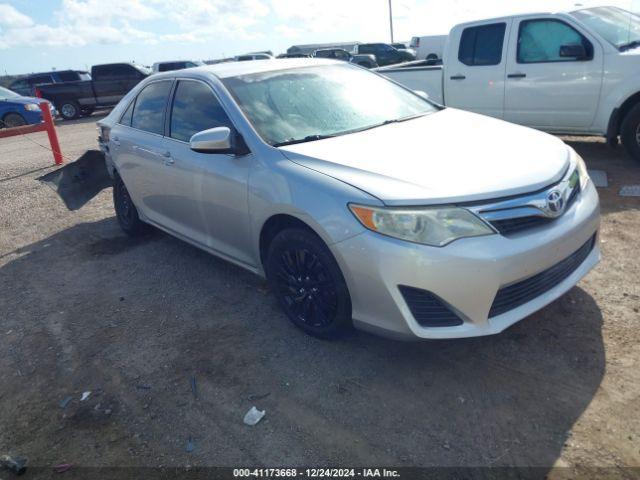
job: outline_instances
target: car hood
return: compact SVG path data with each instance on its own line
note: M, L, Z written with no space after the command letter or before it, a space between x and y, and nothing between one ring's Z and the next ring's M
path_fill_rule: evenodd
M44 101L50 103L49 101L44 99L35 97L20 96L18 97L14 97L3 99L1 100L11 103L24 105L25 104L38 104Z
M389 205L439 204L483 200L531 192L541 189L561 179L570 162L570 149L556 137L531 129L488 117L449 108L433 114L352 134L310 142L280 147L280 151L292 161L335 178L369 193Z

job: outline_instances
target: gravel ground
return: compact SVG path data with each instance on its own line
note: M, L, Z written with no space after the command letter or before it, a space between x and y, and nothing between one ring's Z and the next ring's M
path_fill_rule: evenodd
M590 167L608 171L609 188L600 190L603 211L601 264L567 295L498 336L465 340L400 343L358 332L337 342L318 341L300 332L285 319L261 279L158 231L140 241L124 237L115 221L109 189L81 209L70 213L52 190L35 179L52 170L51 154L33 142L47 144L44 133L0 140L0 453L13 452L27 456L30 466L46 467L67 462L79 466L391 465L396 466L539 466L552 477L638 475L640 464L640 260L640 199L618 197L621 184L640 183L640 166L628 158L621 148L612 149L597 139L567 139L584 156ZM95 117L58 124L63 153L73 160L96 146ZM241 419L252 405L268 412L256 427L245 426ZM85 402L78 401L83 391L93 392ZM59 403L71 395L72 399L64 409ZM194 451L185 451L190 438Z

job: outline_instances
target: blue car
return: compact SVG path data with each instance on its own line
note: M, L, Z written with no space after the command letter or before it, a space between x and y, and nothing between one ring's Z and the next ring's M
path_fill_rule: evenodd
M22 96L6 88L0 87L0 128L8 128L31 124L37 124L43 121L41 109L39 105L42 101L46 101L49 105L53 118L56 114L55 109L51 103L45 100L39 98Z

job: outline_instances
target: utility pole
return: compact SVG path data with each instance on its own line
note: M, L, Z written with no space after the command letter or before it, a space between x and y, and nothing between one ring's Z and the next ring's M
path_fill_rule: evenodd
M391 43L394 43L393 23L392 6L392 0L388 0L389 6L389 17L390 31Z

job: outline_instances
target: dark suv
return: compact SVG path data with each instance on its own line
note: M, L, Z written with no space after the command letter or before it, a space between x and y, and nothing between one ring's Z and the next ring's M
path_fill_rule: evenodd
M406 50L398 50L390 45L382 43L371 43L369 44L359 44L355 47L358 54L370 54L375 56L377 63L381 66L389 65L416 60L416 55Z
M61 83L79 81L92 79L87 71L62 70L64 71L55 71L30 74L16 80L9 85L9 89L24 96L35 96L35 90L38 85L54 83Z

